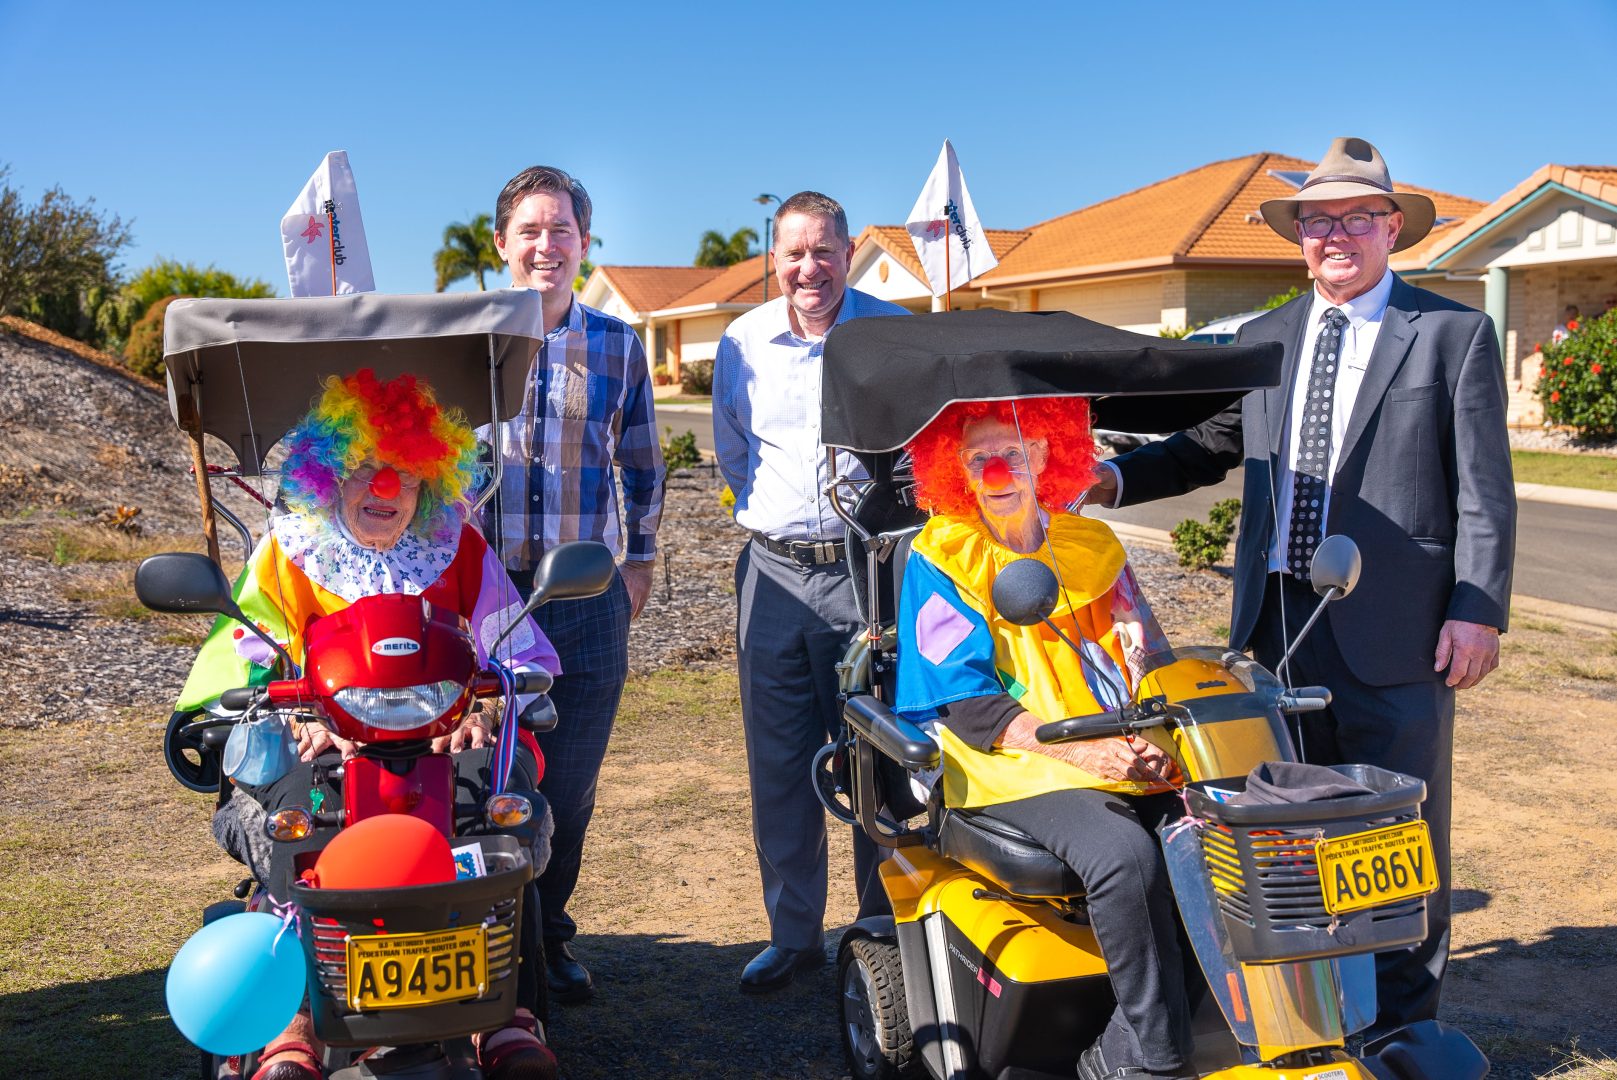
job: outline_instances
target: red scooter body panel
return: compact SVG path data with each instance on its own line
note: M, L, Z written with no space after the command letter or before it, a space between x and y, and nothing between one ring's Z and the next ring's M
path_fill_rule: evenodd
M346 826L380 814L397 813L416 817L428 822L450 839L454 837L454 767L448 754L430 753L403 761L386 762L368 757L362 752L344 764L342 788ZM396 773L390 764L404 771Z
M460 723L471 702L477 674L477 655L466 623L455 611L431 605L420 597L402 594L384 594L360 598L347 608L313 621L306 631L307 665L302 686L319 699L338 736L366 742L392 742L430 738L451 733ZM451 681L463 688L450 707L431 722L404 731L375 727L344 709L335 696L347 688L399 688Z

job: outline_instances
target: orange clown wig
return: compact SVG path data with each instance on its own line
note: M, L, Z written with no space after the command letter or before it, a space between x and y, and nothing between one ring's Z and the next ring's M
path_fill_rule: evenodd
M1049 449L1047 465L1037 482L1037 501L1048 509L1063 510L1092 484L1097 456L1090 427L1088 401L1080 397L1039 397L1014 400L954 402L945 408L907 445L914 464L917 504L933 513L960 516L977 512L976 498L969 485L967 472L959 458L966 423L989 418L1019 429L1024 443L1045 440Z
M438 540L451 539L458 531L467 491L472 486L477 470L476 440L462 413L440 407L429 385L408 374L383 382L367 367L346 378L327 377L323 394L287 439L288 455L282 470L281 495L293 511L319 519L337 507L342 482L369 459L421 480L417 511L409 527L419 535Z

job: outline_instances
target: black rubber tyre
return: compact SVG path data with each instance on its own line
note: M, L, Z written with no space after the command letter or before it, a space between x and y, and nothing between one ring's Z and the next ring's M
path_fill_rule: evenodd
M896 943L861 937L843 941L838 958L838 991L841 1010L840 1030L845 1056L854 1080L895 1080L920 1075L907 1009L899 951Z
M221 754L205 747L196 735L185 733L183 729L202 714L200 709L174 712L165 730L164 745L165 760L174 778L191 791L213 794L219 790L221 771Z

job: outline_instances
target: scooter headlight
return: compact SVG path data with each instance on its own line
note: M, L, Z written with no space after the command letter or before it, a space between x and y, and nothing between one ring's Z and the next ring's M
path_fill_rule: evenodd
M366 725L383 730L404 731L425 726L437 720L447 712L465 690L462 684L451 679L433 683L394 688L350 687L337 691L333 699L349 715Z

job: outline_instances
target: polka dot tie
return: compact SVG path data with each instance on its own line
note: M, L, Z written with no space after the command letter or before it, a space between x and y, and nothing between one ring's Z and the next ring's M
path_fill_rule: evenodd
M1317 337L1300 427L1287 555L1287 565L1292 575L1302 581L1310 580L1310 561L1324 533L1324 498L1332 445L1332 405L1343 330L1348 321L1339 309L1332 307L1324 313L1322 329Z

